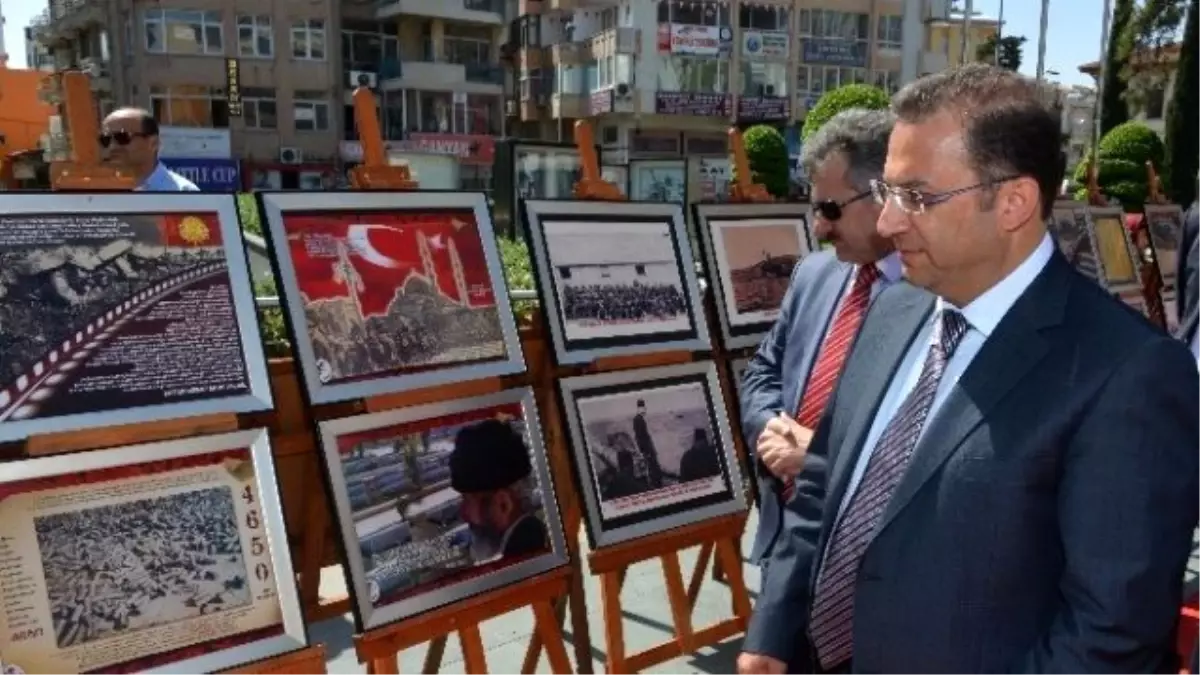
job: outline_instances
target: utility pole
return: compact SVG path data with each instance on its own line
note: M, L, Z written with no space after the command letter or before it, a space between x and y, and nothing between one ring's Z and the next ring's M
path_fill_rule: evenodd
M1106 79L1108 65L1107 60L1107 47L1109 40L1109 34L1111 30L1112 14L1111 0L1105 0L1104 4L1102 24L1102 31L1099 48L1099 60L1101 67L1095 100L1093 126L1093 149L1097 148L1099 144L1104 97L1104 87Z
M1041 15L1038 48L1038 55L1036 75L1039 81L1044 80L1045 70L1045 65L1046 41L1048 26L1050 0L1042 0Z
M968 61L968 49L969 37L973 12L973 0L966 0L963 15L961 42L960 65L965 65Z
M994 65L1000 66L1000 59L1002 40L1004 33L1004 0L1000 0L999 5L997 23L997 29L994 58Z

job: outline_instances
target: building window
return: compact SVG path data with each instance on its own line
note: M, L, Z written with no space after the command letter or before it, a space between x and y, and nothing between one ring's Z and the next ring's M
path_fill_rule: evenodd
M195 85L172 85L168 87L153 84L150 88L150 100L152 112L160 125L217 128L229 128L228 106L224 90L220 88Z
M330 106L327 96L321 91L303 91L299 90L294 93L293 114L296 131L327 131L330 127Z
M658 90L666 92L682 92L726 94L729 90L729 73L730 61L723 59L675 55L671 55L663 59L665 65L658 71Z
M300 19L293 21L291 32L292 56L297 59L314 60L324 60L326 52L326 36L324 19Z
M274 39L270 15L242 15L237 17L239 49L239 55L245 57L254 57L269 58L274 56Z
M880 15L877 21L877 40L881 49L894 49L898 50L902 49L903 44L902 31L902 17L898 15Z
M491 65L493 61L491 54L493 40L491 27L447 23L444 28L443 49L441 56L444 61L451 63L465 65Z
M277 129L277 106L275 90L271 88L262 88L246 87L242 89L243 111L243 120L246 128L257 129Z
M730 7L726 4L718 4L714 2L697 2L693 0L659 0L658 5L658 23L669 23L714 26L730 26Z
M868 78L866 69L829 66L808 66L802 65L798 67L797 90L801 95L816 98L828 91L847 84L858 83L866 83Z
M743 61L741 66L742 96L761 96L784 97L788 96L788 79L789 69L787 64L782 63Z
M785 31L789 30L789 9L778 7L742 5L739 12L739 24L741 28L759 30Z
M146 51L154 53L224 55L222 18L220 11L202 11L151 9L143 13L144 41Z
M836 38L852 41L867 41L869 37L869 15L864 13L852 13L833 10L823 10L819 9L811 10L804 9L800 11L798 32L801 37L826 38Z
M576 65L560 65L555 66L555 73L553 93L565 95L579 95L583 93L586 71L584 67Z
M1144 108L1144 114L1146 119L1151 120L1163 119L1164 115L1165 105L1166 100L1165 95L1165 86L1155 86L1147 93Z
M878 70L873 72L873 84L889 94L894 94L899 90L901 76L899 71Z

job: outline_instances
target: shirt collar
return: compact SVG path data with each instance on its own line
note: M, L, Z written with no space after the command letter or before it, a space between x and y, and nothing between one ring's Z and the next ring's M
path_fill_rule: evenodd
M902 276L902 267L898 252L894 251L892 253L876 262L875 265L881 274L881 278L887 283L893 283L900 280Z
M135 188L135 191L144 191L158 186L164 184L172 184L169 175L169 169L159 160L153 172L147 176L145 180Z
M1009 310L1042 271L1051 258L1054 250L1054 244L1050 235L1046 234L1036 249L1015 269L1006 277L979 296L965 307L959 309L939 296L937 303L935 317L944 309L955 309L960 311L969 323L970 327L980 332L986 338L990 335Z

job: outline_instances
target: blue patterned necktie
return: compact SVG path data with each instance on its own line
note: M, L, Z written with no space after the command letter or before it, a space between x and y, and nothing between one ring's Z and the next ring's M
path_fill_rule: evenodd
M937 333L930 346L918 381L880 436L858 487L834 529L826 555L818 574L810 623L811 634L822 668L830 670L848 661L853 654L853 627L854 595L859 564L886 508L908 465L930 410L947 363L970 326L962 314L954 310L944 309L935 328Z

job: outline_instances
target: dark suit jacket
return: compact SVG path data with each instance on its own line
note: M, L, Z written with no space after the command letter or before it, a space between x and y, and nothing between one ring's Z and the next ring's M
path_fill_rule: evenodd
M1057 253L997 326L927 428L861 562L855 597L853 666L860 672L1147 672L1161 667L1172 646L1184 571L1197 518L1200 377L1188 350L1081 276ZM810 452L830 457L829 480L818 552L825 550L833 521L881 399L909 345L934 306L932 295L902 283L883 292L867 317ZM816 570L797 570L794 586L814 584Z
M766 423L781 411L795 414L821 342L854 266L840 262L831 252L822 251L808 256L795 268L777 320L748 364L743 377L740 398L744 439L752 452ZM755 462L762 498L759 530L751 555L752 561L757 562L769 555L781 523L780 483L761 463Z
M545 526L540 519L532 515L528 515L515 523L502 553L502 557L521 556L548 551L550 547Z
M1200 252L1200 204L1194 203L1186 214L1180 241L1176 280L1176 307L1178 314L1179 336L1188 345L1196 334L1200 316Z

